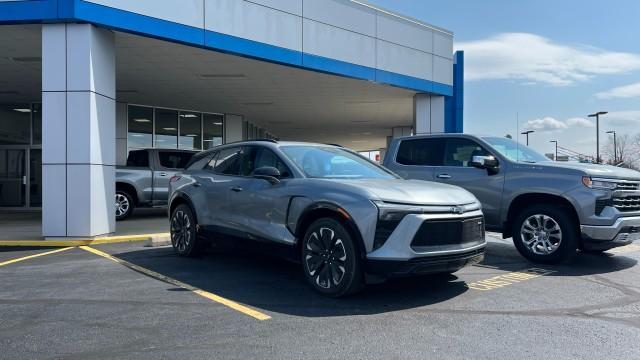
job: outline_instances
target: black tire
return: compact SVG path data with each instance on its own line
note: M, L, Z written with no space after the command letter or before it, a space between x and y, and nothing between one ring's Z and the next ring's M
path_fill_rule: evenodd
M116 210L116 221L120 221L124 220L130 216L133 212L135 208L135 203L132 196L126 191L122 190L116 190L115 198Z
M185 204L179 204L174 210L171 216L170 223L170 232L171 242L174 250L179 256L192 257L199 255L203 252L204 246L203 240L198 238L196 230L196 225L195 217L191 208Z
M353 294L361 290L364 284L364 277L360 257L353 237L341 223L331 218L321 218L312 223L307 230L302 240L301 257L304 274L309 284L317 291L329 297L340 297Z
M514 244L521 255L534 263L554 264L569 260L575 255L579 244L579 236L576 224L567 209L553 204L535 204L526 208L517 215L514 220L512 230ZM544 224L541 226L533 226L536 224ZM524 222L528 222L527 227ZM538 229L543 231L534 231Z

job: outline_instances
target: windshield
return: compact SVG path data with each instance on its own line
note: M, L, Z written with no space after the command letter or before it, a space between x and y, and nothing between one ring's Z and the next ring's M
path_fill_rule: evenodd
M314 178L333 178L356 179L369 179L373 178L392 179L396 177L381 167L373 163L359 155L344 149L335 147L313 146L295 146L284 146L280 147L287 157L292 160L307 177Z
M547 157L526 146L507 138L495 137L482 137L485 141L492 145L492 147L504 156L513 161L520 162L540 162L551 161Z

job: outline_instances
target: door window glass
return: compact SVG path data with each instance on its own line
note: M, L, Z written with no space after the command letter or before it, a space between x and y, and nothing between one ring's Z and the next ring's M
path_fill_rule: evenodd
M152 148L153 121L153 109L148 107L136 106L128 106L128 132L127 139L129 148Z
M472 140L461 138L452 138L447 140L447 143L445 153L444 166L465 167L471 167L470 163L473 156L486 156L491 155L478 144Z
M155 148L177 148L177 143L178 111L158 108L155 111Z
M216 173L228 175L239 175L239 170L241 151L241 147L230 148L221 150L215 158L211 160L205 168L210 170Z
M215 156L217 152L201 152L194 155L189 162L186 167L189 170L202 170Z
M129 152L127 160L127 167L142 167L149 168L149 158L147 150L134 150Z
M180 127L179 148L189 150L201 150L202 141L201 114L199 113L180 111Z
M184 169L189 162L192 157L193 157L193 153L189 152L179 152L163 151L158 152L158 158L161 166L165 168L172 169Z
M282 178L286 178L291 177L291 173L288 168L284 163L272 150L262 147L260 147L255 160L254 170L263 167L273 167L279 170Z
M443 160L445 140L440 138L433 138L431 139L415 139L403 140L400 145L396 158L396 162L403 165L441 166Z

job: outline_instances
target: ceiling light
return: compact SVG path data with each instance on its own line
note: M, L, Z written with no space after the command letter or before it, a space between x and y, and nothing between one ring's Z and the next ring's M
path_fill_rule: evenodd
M13 110L18 112L25 113L29 113L32 111L28 108L14 108Z
M171 127L168 127L164 128L161 129L168 131L174 131L178 129L176 128Z
M242 105L251 106L269 106L274 104L274 102L244 102L246 103L242 103Z
M214 125L222 125L222 122L213 122Z
M151 120L150 119L142 118L138 118L133 120L136 122L145 123L151 122Z
M184 136L188 137L196 137L199 135L195 134L188 134Z
M199 116L195 114L194 114L180 114L180 117L187 118L195 118Z
M244 79L247 77L243 74L201 74L199 75L201 78L208 79L224 79L229 80L240 79Z
M142 137L145 135L141 134L131 134L132 137Z

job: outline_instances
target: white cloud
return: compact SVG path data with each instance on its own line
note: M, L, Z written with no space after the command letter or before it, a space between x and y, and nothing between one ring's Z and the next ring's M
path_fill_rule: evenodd
M600 99L626 98L631 98L640 97L640 82L638 83L632 84L624 86L614 88L604 92L597 93L595 96Z
M538 118L540 119L529 120L524 124L524 128L530 130L534 130L542 132L563 130L574 126L581 127L594 127L594 124L590 120L583 118L576 117L567 119L563 121L562 120L558 120L552 117Z
M557 86L565 86L588 80L596 75L619 74L640 69L640 54L607 51L602 49L584 46L575 46L556 43L546 38L531 33L503 33L486 39L456 43L456 49L465 51L465 80L502 79L515 80L524 83L541 83Z
M633 110L631 111L617 111L611 112L605 115L600 118L601 126L604 121L609 124L621 126L627 126L631 125L640 126L640 110Z

